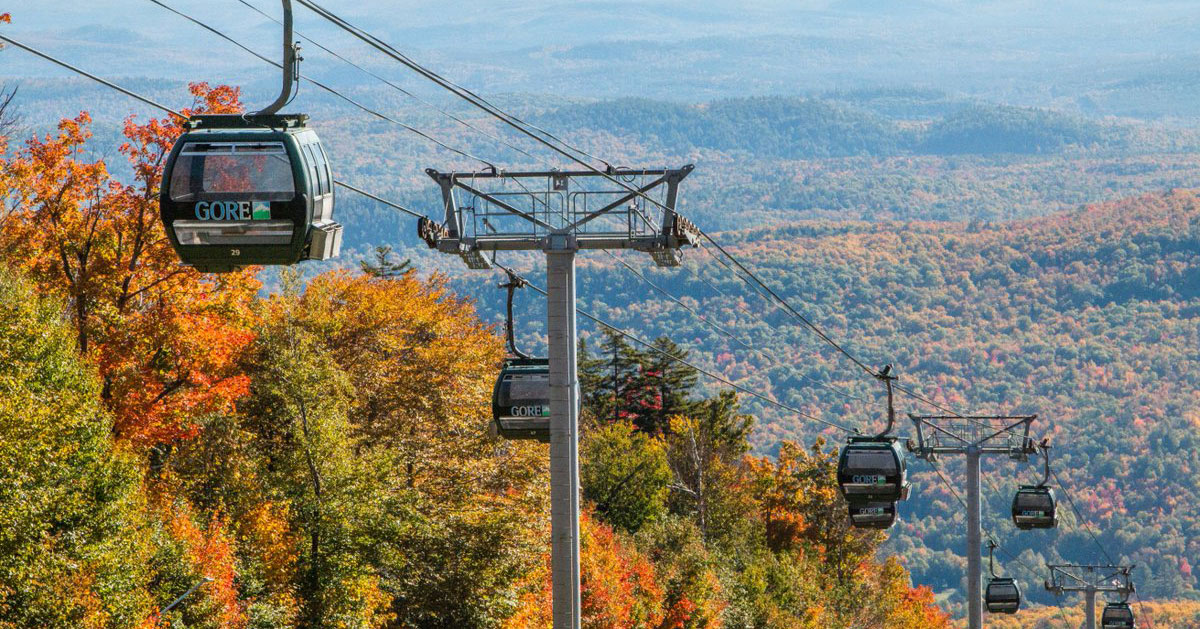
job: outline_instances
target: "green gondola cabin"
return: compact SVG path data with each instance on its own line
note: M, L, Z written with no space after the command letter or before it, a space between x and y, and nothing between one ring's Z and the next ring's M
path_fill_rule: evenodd
M507 439L528 439L549 442L550 436L549 361L544 358L511 358L506 360L493 390L493 417L491 431L494 435Z
M1021 602L1020 590L1014 579L1005 577L995 577L988 582L985 592L985 602L988 613L997 613L1014 614L1019 610Z
M226 272L250 265L291 265L300 261L331 259L339 254L343 227L333 221L334 193L329 160L315 131L308 127L306 114L282 115L202 115L192 117L167 158L160 196L161 217L168 237L183 262L203 272Z
M895 501L907 499L909 490L905 456L896 439L884 437L851 437L841 451L838 467L838 484L847 501Z

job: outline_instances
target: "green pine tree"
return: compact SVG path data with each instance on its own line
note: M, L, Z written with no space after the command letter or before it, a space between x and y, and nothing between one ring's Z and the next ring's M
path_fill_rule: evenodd
M365 274L388 278L401 276L412 270L411 260L393 261L392 256L393 249L389 244L375 247L374 254L374 261L363 260L359 262L360 267Z

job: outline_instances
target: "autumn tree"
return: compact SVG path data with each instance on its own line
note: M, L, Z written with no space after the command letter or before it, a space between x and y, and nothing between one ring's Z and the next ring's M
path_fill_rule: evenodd
M487 435L491 388L504 350L495 330L480 323L469 301L449 293L441 276L422 280L411 274L393 278L335 273L318 277L309 283L302 300L303 324L321 339L340 368L348 375L355 394L348 414L360 457L371 457L390 490L411 497L420 523L396 534L396 548L380 558L395 557L405 563L387 568L384 586L397 593L393 609L402 623L420 626L472 626L488 617L505 616L513 611L511 592L517 575L528 568L541 542L536 524L545 518L544 447L530 443L496 443Z
M654 565L629 542L621 540L611 527L592 519L586 512L581 519L581 590L582 626L597 629L633 629L659 626L664 620L664 593L656 579Z
M810 562L819 568L806 575L804 589L810 601L819 601L820 626L919 628L948 626L948 617L934 604L932 594L927 588L912 588L906 571L892 558L878 564L872 559L884 536L881 532L855 529L848 522L845 503L836 486L837 450L825 450L823 441L819 440L806 450L790 442L782 443L777 458L751 458L750 473L768 548L778 556ZM773 607L781 600L794 599L794 587L785 580L767 587L758 603Z
M664 336L655 339L643 353L642 366L642 385L654 391L656 404L642 412L639 418L639 427L651 434L662 434L668 431L671 418L678 415L688 416L697 411L702 405L693 398L700 373L694 368L679 361L689 359L689 352Z
M675 516L662 519L644 527L637 535L638 546L654 562L658 581L664 593L664 619L661 627L677 629L716 629L722 626L728 602L727 592L717 572L719 559L708 548L696 524L687 518Z
M805 556L789 553L774 553L759 547L736 556L741 568L724 578L729 583L730 599L729 608L725 616L729 626L752 627L759 629L819 629L833 625L826 622L822 591L817 584L820 565Z
M104 161L88 161L85 156L91 118L85 113L60 123L57 133L30 139L22 150L0 162L0 179L6 181L11 212L6 216L0 246L5 258L35 279L41 292L68 300L78 351L98 365L102 380L102 398L115 417L113 430L119 438L143 446L163 445L196 433L195 417L227 409L246 390L247 380L237 373L235 356L251 339L245 316L246 305L258 286L250 272L206 276L180 265L159 223L157 202L164 158L182 129L175 120L163 119L139 124L132 118L125 120L126 142L120 147L135 173L131 183L114 181ZM182 113L229 113L241 110L236 89L193 84L194 105Z
M850 578L857 566L873 552L873 546L883 539L881 532L851 527L846 512L846 505L835 483L837 459L837 449L826 450L822 439L806 450L791 442L783 442L774 460L767 458L753 459L751 469L769 545L775 551L792 550L807 542L822 549L830 577L837 582L843 582Z
M375 248L373 252L373 260L360 260L359 264L362 271L367 274L382 277L398 277L412 270L411 260L398 260L394 259L392 246L382 245Z
M742 458L749 449L748 437L752 426L752 418L740 412L736 395L727 391L698 405L692 416L677 416L672 418L666 439L668 458L674 477L670 504L673 512L693 517L705 539L729 534L741 518L737 477Z
M607 523L628 532L636 532L644 524L661 518L666 512L666 502L671 475L665 449L660 438L650 436L636 430L630 422L616 422L600 426L587 433L581 443L580 481L582 497L593 504L598 517Z
M31 288L5 271L0 274L0 389L0 469L8 470L0 476L0 628L44 627L50 629L129 627L146 617L154 603L150 591L152 547L143 536L147 526L136 463L115 451L108 437L111 419L99 405L100 382L93 368L77 357L72 330L63 321L60 302L37 296Z
M603 344L594 356L585 345L581 345L579 358L581 386L584 392L582 403L590 415L598 421L630 421L643 430L653 427L645 423L654 411L662 409L653 377L647 376L647 356L631 345L618 333L605 331Z
M358 556L357 540L368 532L364 529L389 517L401 520L413 517L403 502L373 498L380 487L371 482L374 471L356 455L348 413L353 391L346 373L340 369L321 337L301 322L298 275L293 272L284 274L284 293L265 305L255 349L252 393L244 408L247 429L254 435L254 446L260 458L261 478L287 501L293 520L292 526L304 539L294 550L298 558L295 576L303 603L298 624L308 627L320 627L344 621L361 627L378 627L388 620L389 597L380 590L378 574Z
M909 575L896 557L889 557L881 562L866 562L859 571L863 585L854 599L834 617L848 626L872 627L877 626L898 629L948 629L950 625L950 616L935 604L933 592L926 586L912 586Z
M633 540L596 519L588 507L584 507L580 520L581 626L587 629L608 629L675 628L680 626L668 620L664 606L668 596L657 580L656 567ZM522 593L517 613L502 622L503 629L521 629L552 626L552 585L550 575L550 554L546 549L539 553L540 563L528 576L526 591Z
M6 142L16 128L19 123L19 118L16 112L14 102L17 92L17 87L10 90L0 87L0 155L4 155Z
M156 502L150 511L150 520L142 534L149 538L154 552L145 564L152 570L150 589L154 597L154 608L140 626L165 627L179 625L220 629L245 629L246 623L237 577L236 546L222 517L197 513L185 501L168 499L161 491L150 499ZM160 615L159 610L193 587L197 588L171 610Z

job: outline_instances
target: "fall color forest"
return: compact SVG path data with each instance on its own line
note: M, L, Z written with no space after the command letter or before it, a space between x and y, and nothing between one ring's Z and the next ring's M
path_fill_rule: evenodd
M171 117L148 117L122 96L71 80L31 78L0 86L0 508L0 629L537 628L550 626L548 447L488 437L492 387L505 353L498 274L473 272L417 243L410 220L363 197L339 192L337 218L348 227L341 260L213 275L180 266L158 220L163 161L182 129ZM981 98L964 87L883 87L794 93L752 86L769 75L791 83L794 63L734 77L748 58L819 54L834 40L764 37L751 46L728 37L655 45L618 41L618 64L588 45L521 52L577 79L602 68L604 100L504 92L505 107L589 150L627 164L699 165L682 189L681 209L857 355L895 367L903 382L956 409L1039 414L1035 432L1053 442L1054 484L1074 500L1054 531L1016 532L1008 516L1013 489L1039 479L1037 465L985 461L983 525L1004 544L997 569L1021 583L1024 605L1016 616L987 615L985 626L1001 629L1083 627L1082 599L1045 592L1045 563L1114 560L1136 564L1138 627L1200 627L1200 517L1195 516L1200 448L1200 203L1195 126L1168 116L1196 107L1174 70L1144 79L1142 65L1096 67L1123 78L1077 94L1053 80L1044 100L991 85ZM882 427L882 392L703 250L689 250L680 270L655 269L642 253L617 255L706 317L704 322L657 294L607 255L580 256L578 306L654 342L651 350L587 324L580 344L583 626L589 629L847 628L932 629L956 626L965 609L964 512L930 466L910 459L913 495L887 533L852 529L833 474L844 435L734 392L664 355L677 355L815 416L873 430ZM312 112L338 177L433 216L441 209L422 168L470 169L478 166L307 87L300 108ZM379 88L356 85L318 58L309 66L358 97L457 146L515 168L533 162ZM189 113L242 113L261 87L147 78L131 84ZM630 90L676 61L675 53L711 60L720 82L750 86L734 95L706 90L695 67L678 96L668 83ZM544 343L544 310L525 293L518 300L518 341L528 349ZM505 75L475 58L458 68L483 85L527 85L530 65ZM538 279L542 261L516 253L504 261ZM964 54L963 67L992 76L994 59ZM500 124L449 108L486 132L504 133ZM943 474L961 480L962 462L945 459ZM900 414L931 408L904 398ZM666 17L634 16L656 31Z
M504 347L495 327L480 321L470 301L452 293L444 277L367 264L362 271L332 271L307 279L286 271L271 294L264 294L254 271L205 276L178 265L156 218L163 157L180 129L169 120L126 119L120 154L135 175L117 180L104 160L89 159L91 117L84 111L43 137L4 138L0 177L4 213L0 376L6 391L0 410L0 520L0 627L540 627L549 613L546 446L495 442L486 436L489 392ZM875 557L883 535L849 530L832 475L835 449L826 443L787 443L771 458L749 454L755 424L730 393L707 397L696 386L696 374L610 341L625 366L620 396L591 395L584 444L584 604L587 627L855 626L934 627L949 623L927 587L913 587L900 561ZM237 89L194 84L192 112L239 112ZM156 611L204 577L212 579L163 618ZM584 377L603 380L609 360L599 358Z

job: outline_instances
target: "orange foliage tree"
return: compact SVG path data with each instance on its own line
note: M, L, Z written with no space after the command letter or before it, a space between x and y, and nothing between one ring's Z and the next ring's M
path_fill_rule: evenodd
M184 562L190 570L189 576L201 575L212 580L194 594L202 603L188 608L203 610L209 620L222 629L238 629L245 626L246 619L238 599L238 588L235 582L235 558L233 542L225 532L225 526L219 517L213 517L206 528L202 528L196 524L194 515L186 503L180 503L169 509L166 524L167 532L173 540L182 541Z
M581 582L584 625L598 629L630 629L659 626L663 619L662 605L663 591L656 581L653 566L647 558L639 554L636 549L617 538L612 528L585 515L581 523L582 545L584 552L581 557Z
M495 331L479 323L470 301L453 295L440 275L423 282L413 274L392 278L336 272L315 277L306 287L301 312L302 324L322 339L339 365L349 374L355 393L350 416L357 437L377 447L386 447L395 458L407 486L426 493L442 506L464 499L480 483L494 490L499 501L510 487L522 485L536 469L538 448L518 447L505 466L491 456L494 445L482 428L490 414L489 400L495 369L504 355Z
M127 118L122 152L128 158L135 178L127 185L113 179L103 161L88 161L84 156L91 118L85 113L60 123L57 134L31 138L20 152L0 162L0 176L5 182L9 209L4 218L0 249L11 263L22 266L43 291L68 300L79 351L97 363L103 382L102 399L115 416L114 433L128 442L148 447L195 435L195 417L224 410L246 392L247 380L237 372L235 357L252 337L243 320L246 306L259 286L250 271L209 277L180 265L158 221L157 200L165 156L181 130L171 119L153 119L142 125ZM195 102L183 114L239 112L238 90L227 87L211 88L203 83L190 86Z
M845 504L831 478L835 478L837 450L823 451L824 439L818 439L809 452L791 442L783 442L775 462L767 458L750 460L750 472L753 478L761 516L765 524L768 546L775 551L791 551L806 545L819 553L831 576L840 582L851 578L860 563L867 559L883 536L879 532L854 529L848 523Z
M837 456L836 450L824 451L824 440L818 439L809 451L788 441L782 442L777 460L750 458L748 472L752 478L769 549L800 562L811 562L819 567L813 584L823 604L813 608L821 626L877 626L923 629L948 626L949 617L935 605L932 593L927 587L911 587L907 571L892 557L879 564L872 558L883 536L880 532L855 530L848 523L845 503L834 482Z
M674 628L683 626L680 621L671 622L664 608L664 591L657 581L654 564L631 543L620 538L611 527L597 520L588 509L582 514L580 523L581 551L581 625L586 629L609 629ZM507 629L521 629L550 626L552 620L550 566L549 553L543 553L540 567L528 575L527 581L532 587L522 598L517 613L506 620L503 626Z
M319 275L303 286L295 270L282 273L282 293L260 303L256 343L246 358L252 380L251 395L239 404L239 433L250 437L246 454L265 459L245 472L258 476L248 491L286 500L287 528L298 538L298 562L276 576L293 581L305 616L313 623L345 613L363 619L363 626L476 626L481 618L504 618L515 612L520 577L537 565L547 497L540 444L500 444L488 437L489 393L504 349L494 330L478 321L471 303L448 292L442 277L423 280L412 273L386 277L335 271ZM257 535L246 535L247 551L265 557L272 553ZM230 504L233 522L243 520L244 504ZM186 451L212 437L207 432L180 449Z

